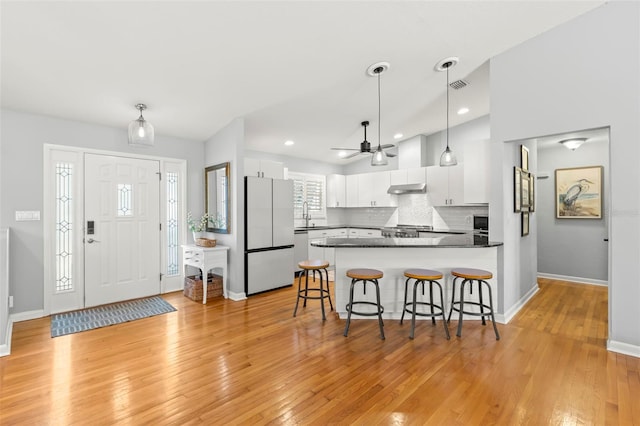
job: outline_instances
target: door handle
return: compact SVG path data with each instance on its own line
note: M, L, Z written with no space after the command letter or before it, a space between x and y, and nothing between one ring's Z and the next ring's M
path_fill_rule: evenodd
M87 241L87 243L91 244L95 242L101 242L92 238L89 238Z

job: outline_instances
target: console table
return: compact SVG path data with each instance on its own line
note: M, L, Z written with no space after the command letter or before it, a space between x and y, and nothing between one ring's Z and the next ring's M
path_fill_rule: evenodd
M223 296L228 299L227 278L227 252L230 248L226 246L203 247L192 244L182 245L183 255L183 263L184 267L188 266L192 266L201 270L203 279L203 304L206 304L207 298L207 283L208 271L214 268L222 268L222 276Z

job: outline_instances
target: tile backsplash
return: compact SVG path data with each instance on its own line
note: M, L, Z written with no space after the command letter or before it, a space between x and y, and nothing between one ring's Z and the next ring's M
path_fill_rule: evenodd
M488 215L488 206L449 206L435 207L430 204L426 196L422 194L406 194L398 197L398 207L372 208L365 207L359 208L331 208L327 209L326 225L354 225L379 227L394 226L398 224L432 226L437 229L473 230L473 215Z

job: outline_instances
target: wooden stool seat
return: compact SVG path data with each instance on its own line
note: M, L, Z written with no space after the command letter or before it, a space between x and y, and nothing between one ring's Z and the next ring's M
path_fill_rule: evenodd
M300 299L304 299L303 307L306 307L307 300L311 299L320 300L322 313L322 319L326 320L324 300L328 298L331 310L333 309L330 293L328 272L327 269L330 264L328 261L319 259L308 259L298 263L298 267L302 270L298 280L298 287L296 303L294 310L293 317L296 317L298 307ZM319 287L309 287L309 273L313 272L313 281L315 282L317 272L320 279L320 283ZM303 275L305 279L304 288L302 284Z
M360 268L358 269L351 269L346 272L347 277L358 280L368 280L379 279L383 277L383 272L375 269Z
M316 259L312 260L305 260L298 263L298 267L301 269L306 270L315 270L324 269L329 267L329 262L325 260L321 260Z
M427 269L409 269L404 272L404 277L411 278L419 280L436 280L440 279L444 276L441 272Z
M349 301L345 308L347 312L347 319L343 335L347 337L351 321L351 313L363 316L377 316L378 320L381 339L385 340L382 316L384 309L380 302L380 292L378 280L383 277L383 272L375 269L362 268L347 269L346 276L351 279L349 297ZM374 284L376 296L375 302L367 300L354 300L354 290L355 286L358 282L362 283L363 289L363 294L366 295L367 283ZM370 307L368 311L356 311L354 307L358 308L362 306ZM371 311L371 307L375 307L375 311Z
M484 280L491 279L493 276L491 272L485 270L469 268L456 268L451 271L452 275L460 278L472 280Z

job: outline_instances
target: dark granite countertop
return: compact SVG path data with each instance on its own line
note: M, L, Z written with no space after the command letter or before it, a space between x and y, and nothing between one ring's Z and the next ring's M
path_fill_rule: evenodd
M380 229L383 227L377 226L373 226L351 225L320 225L322 226L299 227L294 228L294 233L302 233L314 230L338 229L346 228L365 229Z
M491 242L486 238L475 236L471 233L452 235L433 238L327 238L310 243L312 246L321 247L360 248L477 248L496 247L504 244L501 242Z

